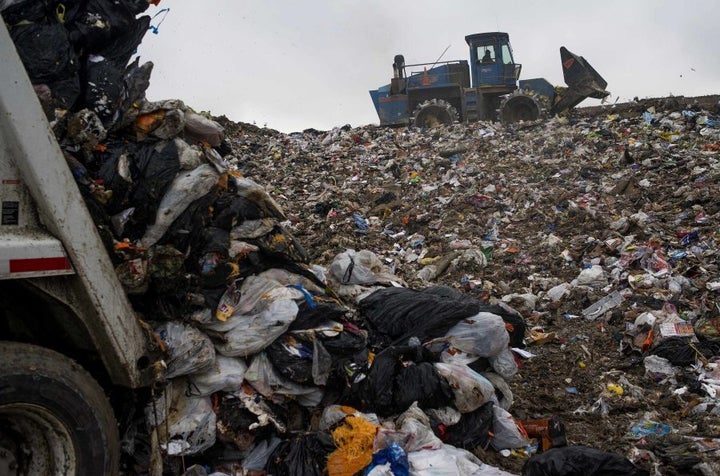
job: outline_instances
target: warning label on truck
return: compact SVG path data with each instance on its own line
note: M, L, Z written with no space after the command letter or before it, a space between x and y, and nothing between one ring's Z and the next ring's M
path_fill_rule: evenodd
M2 225L19 225L19 201L3 201L2 204L1 220L0 223Z

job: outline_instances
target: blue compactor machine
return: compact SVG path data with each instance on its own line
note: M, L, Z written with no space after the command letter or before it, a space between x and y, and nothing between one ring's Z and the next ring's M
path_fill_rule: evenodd
M515 62L507 32L475 33L464 37L470 49L470 59L420 64L406 65L402 54L394 57L392 82L369 92L382 125L411 125L426 127L438 124L450 124L456 121L497 120L508 123L524 120L534 120L547 114L553 115L569 110L588 97L601 99L608 96L607 83L583 57L573 54L564 47L559 48L566 87L554 86L543 78L520 80L521 64Z

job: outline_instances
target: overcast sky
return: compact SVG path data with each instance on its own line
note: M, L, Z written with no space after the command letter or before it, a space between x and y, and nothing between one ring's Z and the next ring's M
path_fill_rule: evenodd
M607 80L612 101L671 95L693 96L720 93L720 61L719 42L720 0L604 0L600 1L462 0L324 0L165 0L147 11L151 16L163 8L171 8L156 34L148 32L138 50L141 60L155 63L148 99L178 98L194 109L288 132L311 128L326 130L346 124L360 126L379 122L367 90L389 83L394 55L403 53L407 64L433 62L449 46L442 60L468 59L469 51L463 37L468 34L492 31L508 32L516 61L522 64L522 78L544 77L555 85L563 85L559 51L560 45L583 57ZM583 105L600 103L589 98Z

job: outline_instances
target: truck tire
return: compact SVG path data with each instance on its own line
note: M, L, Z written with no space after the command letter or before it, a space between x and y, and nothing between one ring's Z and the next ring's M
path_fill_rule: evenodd
M413 124L417 127L426 127L431 128L441 124L450 125L457 121L459 117L456 108L446 101L441 99L429 99L417 105L413 113Z
M45 475L117 475L120 449L116 420L105 394L96 381L79 365L63 355L45 348L27 344L0 341L0 474Z
M540 100L533 95L522 90L518 90L507 96L502 102L499 109L499 117L502 123L508 124L520 121L532 121L538 119L544 111Z

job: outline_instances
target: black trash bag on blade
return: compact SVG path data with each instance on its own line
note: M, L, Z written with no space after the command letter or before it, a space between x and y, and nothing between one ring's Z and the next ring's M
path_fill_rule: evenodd
M268 474L288 476L324 476L327 463L327 456L336 449L331 434L324 432L316 432L297 435L282 443L277 447L268 460L266 468Z
M619 475L630 476L648 476L649 472L638 468L626 458L617 454L583 446L569 446L565 447L552 448L542 453L532 456L525 464L522 471L522 476L615 476Z
M483 449L488 449L490 442L490 434L492 430L494 418L493 402L489 401L470 413L462 414L461 418L456 424L449 426L445 426L441 424L433 425L433 430L444 442L463 449L471 451L479 447Z
M382 348L394 343L405 344L410 337L417 337L421 342L446 335L447 331L460 321L476 314L481 310L480 303L467 301L463 299L454 299L434 294L427 290L416 290L404 288L387 288L376 291L359 302L360 315L364 319L369 332L369 340L371 345Z

